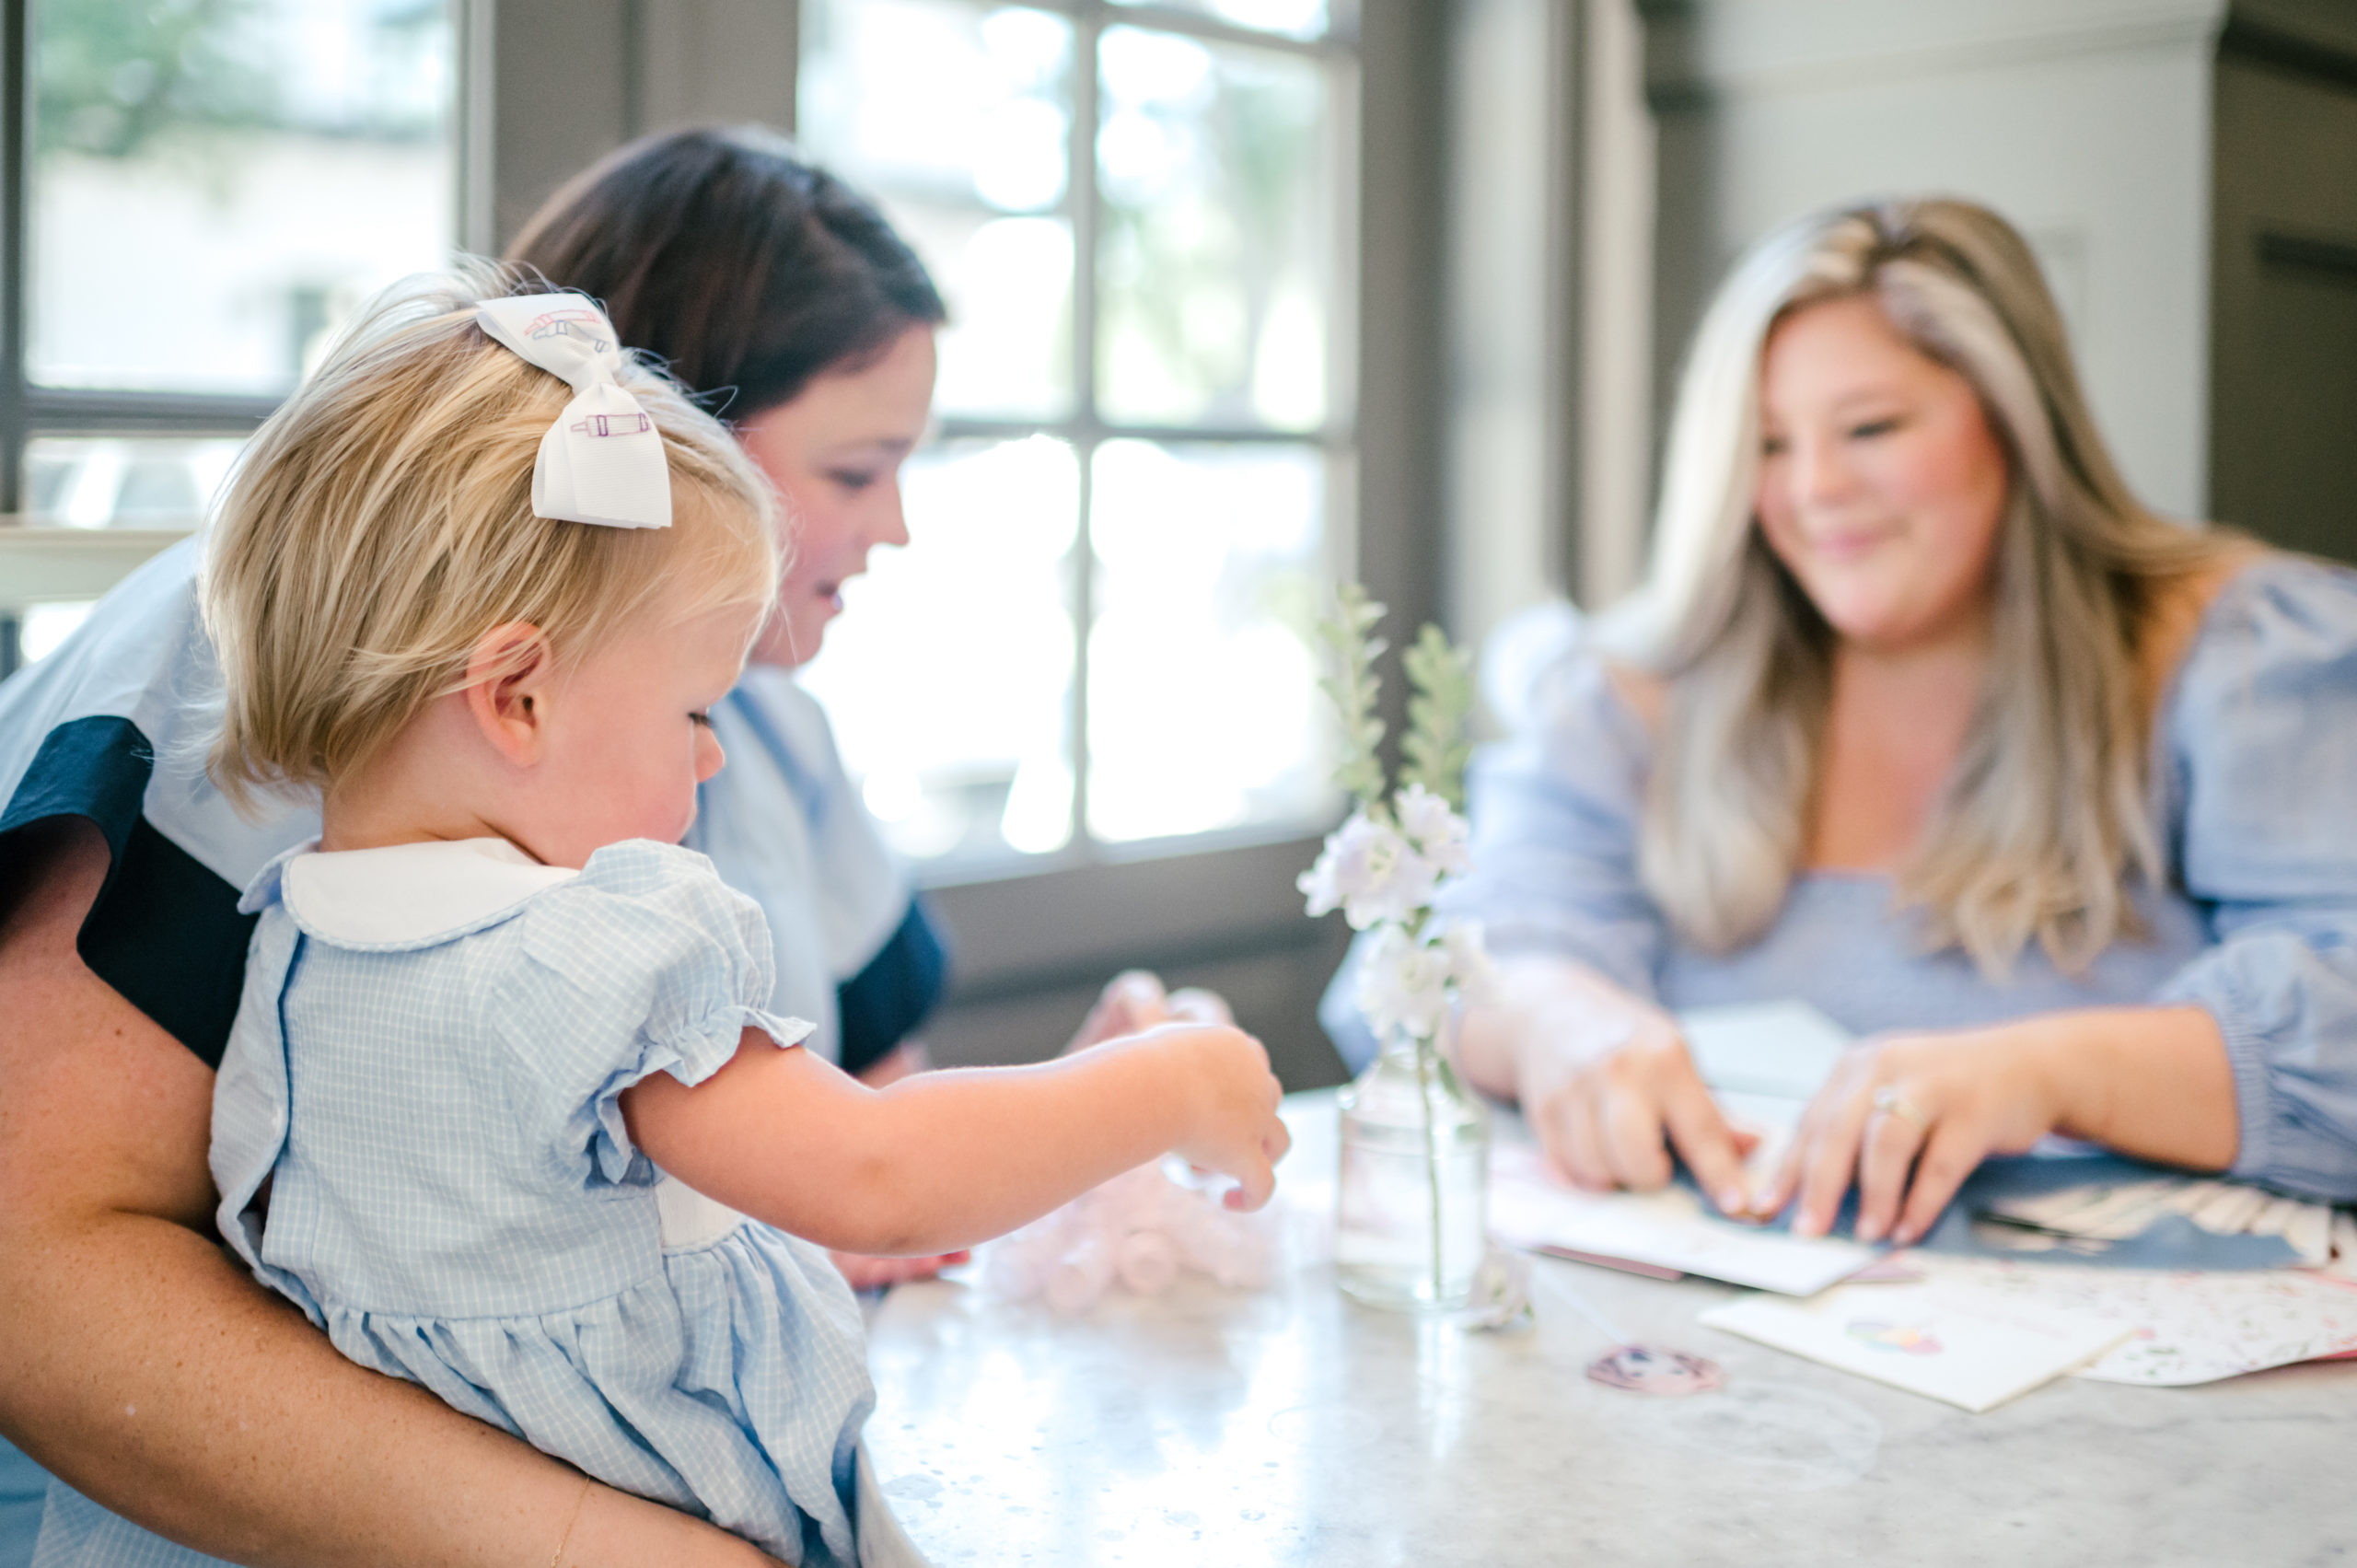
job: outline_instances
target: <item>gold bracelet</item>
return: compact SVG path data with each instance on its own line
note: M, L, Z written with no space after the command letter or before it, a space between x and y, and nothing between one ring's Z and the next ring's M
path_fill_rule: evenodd
M582 1489L576 1496L575 1506L551 1562L550 1568L561 1568L563 1558L587 1497L595 1482L586 1477Z

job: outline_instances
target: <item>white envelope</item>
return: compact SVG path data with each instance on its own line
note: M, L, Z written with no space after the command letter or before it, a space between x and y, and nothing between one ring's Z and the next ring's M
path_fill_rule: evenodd
M1535 1146L1501 1144L1492 1154L1489 1220L1492 1236L1515 1247L1589 1254L1797 1295L1809 1295L1866 1266L1876 1256L1875 1249L1845 1240L1799 1237L1722 1219L1706 1211L1698 1195L1679 1186L1651 1194L1583 1192L1554 1176Z

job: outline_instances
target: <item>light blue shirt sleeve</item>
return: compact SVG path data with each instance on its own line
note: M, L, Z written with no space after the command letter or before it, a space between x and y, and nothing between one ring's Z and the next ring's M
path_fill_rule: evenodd
M1639 880L1635 854L1652 743L1642 720L1615 691L1603 660L1589 650L1570 646L1533 681L1526 719L1512 737L1478 752L1467 775L1473 871L1443 895L1445 911L1481 920L1492 954L1548 953L1578 959L1638 996L1655 996L1657 970L1666 941L1665 923ZM1372 1060L1376 1046L1353 1001L1362 935L1327 989L1319 1008L1321 1024L1353 1070Z
M1528 722L1514 738L1481 750L1468 775L1468 808L1472 826L1472 873L1448 893L1449 909L1481 919L1493 954L1548 953L1579 959L1635 994L1652 996L1667 938L1661 916L1641 883L1635 860L1652 743L1642 720L1616 692L1602 658L1574 648L1543 679Z
M2165 794L2180 881L2207 921L2214 944L2170 980L2155 1000L2200 1004L2216 1017L2232 1065L2241 1133L2233 1174L2297 1193L2344 1201L2357 1199L2357 572L2284 556L2249 568L2222 593L2181 668L2165 722Z

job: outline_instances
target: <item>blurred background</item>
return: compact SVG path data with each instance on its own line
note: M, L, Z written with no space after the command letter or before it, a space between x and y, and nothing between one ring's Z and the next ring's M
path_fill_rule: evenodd
M2165 513L2231 521L2290 546L2357 560L2357 6L2340 0L7 0L0 6L0 673L48 653L114 579L196 523L250 436L361 299L459 249L494 252L559 181L632 135L687 123L765 122L878 200L948 296L935 436L906 474L911 552L879 554L805 679L828 707L867 802L929 887L958 945L958 988L930 1037L946 1061L1016 1060L1061 1040L1108 969L1134 962L1226 992L1298 1088L1341 1076L1310 1014L1343 934L1303 919L1292 883L1337 811L1307 628L1336 578L1355 575L1392 607L1395 637L1433 618L1466 640L1550 594L1605 603L1641 571L1662 411L1700 307L1731 259L1767 227L1808 209L1876 193L1956 192L1993 203L2030 236L2063 308L2097 413L2137 489Z

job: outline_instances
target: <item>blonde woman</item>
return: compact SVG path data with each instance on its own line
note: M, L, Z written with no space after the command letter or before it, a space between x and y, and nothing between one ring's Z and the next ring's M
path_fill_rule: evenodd
M1584 1186L1660 1186L1678 1156L1728 1212L1794 1212L1800 1232L1822 1233L1854 1183L1862 1237L1918 1238L1981 1158L2062 1132L2147 1158L2340 1199L2357 1197L2357 574L2156 517L2128 492L2088 414L2054 305L2021 238L1992 212L1958 201L1867 206L1802 221L1761 242L1726 282L1699 332L1677 408L1649 582L1585 632L1532 687L1531 722L1480 762L1473 787L1477 877L1464 897L1508 959L1501 998L1465 1021L1464 1066L1484 1089L1517 1098L1557 1162ZM1870 1041L1846 1058L1816 1098L1779 1172L1750 1191L1738 1139L1706 1092L1671 1013L1695 1005L1801 996Z

